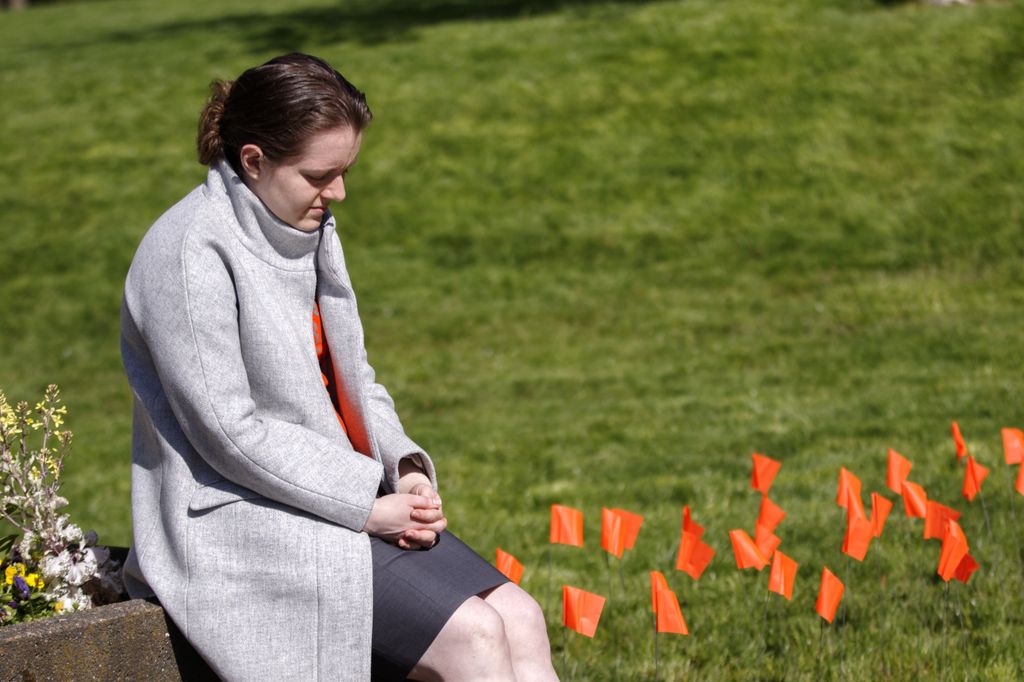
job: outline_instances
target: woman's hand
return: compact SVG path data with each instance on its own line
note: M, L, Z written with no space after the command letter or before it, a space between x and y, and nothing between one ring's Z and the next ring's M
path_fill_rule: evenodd
M411 486L407 492L411 494L429 498L436 504L439 509L443 504L439 494L428 481L426 482L416 483L415 485Z
M440 499L427 484L432 496L407 493L390 494L375 499L370 515L363 527L363 531L395 544L404 549L418 549L432 547L438 535L447 525L440 503ZM418 484L414 489L423 490L423 484Z

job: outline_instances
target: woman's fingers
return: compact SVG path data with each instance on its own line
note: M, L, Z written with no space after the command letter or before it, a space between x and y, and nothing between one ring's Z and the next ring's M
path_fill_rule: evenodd
M414 521L422 523L434 523L444 518L444 512L439 509L427 509L413 508L410 513L410 518Z
M432 546L436 535L444 530L447 524L443 511L428 497L408 494L395 494L381 497L376 499L363 530L372 535L376 535L396 544L404 549L413 549Z
M435 496L414 494L411 493L404 495L409 505L418 508L440 508L440 498Z
M398 540L398 546L403 549L429 549L436 543L438 534L427 530L409 530Z
M420 483L411 488L409 492L413 494L428 498L437 506L441 506L442 501L436 490L428 483Z
M418 523L414 526L404 530L403 535L406 533L424 530L439 533L445 529L447 525L447 520L443 516L441 518L431 522L423 523Z

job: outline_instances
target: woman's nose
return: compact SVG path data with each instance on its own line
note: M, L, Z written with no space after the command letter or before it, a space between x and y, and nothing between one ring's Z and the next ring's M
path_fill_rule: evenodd
M344 200L346 196L344 177L339 175L323 190L322 195L326 200L333 202L340 202Z

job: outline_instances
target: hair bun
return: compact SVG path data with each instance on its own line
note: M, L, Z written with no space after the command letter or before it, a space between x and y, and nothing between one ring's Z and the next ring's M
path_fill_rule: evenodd
M210 85L211 95L200 116L197 140L197 150L200 163L209 166L221 159L224 154L224 145L220 132L220 124L232 86L232 81L215 80Z

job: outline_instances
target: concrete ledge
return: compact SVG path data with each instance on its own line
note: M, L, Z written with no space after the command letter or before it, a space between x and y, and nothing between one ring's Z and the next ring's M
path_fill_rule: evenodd
M153 682L214 681L218 679L187 642L157 603L136 599L76 613L0 628L0 681L39 682L130 680L145 680Z

